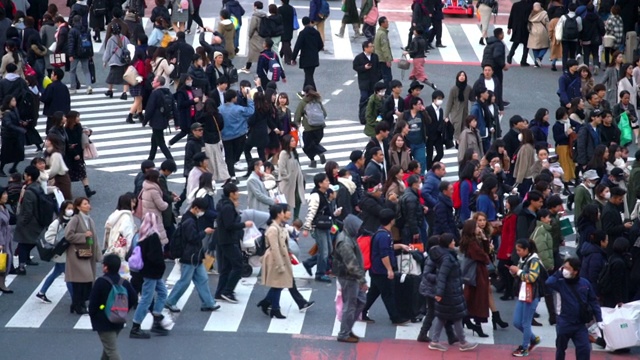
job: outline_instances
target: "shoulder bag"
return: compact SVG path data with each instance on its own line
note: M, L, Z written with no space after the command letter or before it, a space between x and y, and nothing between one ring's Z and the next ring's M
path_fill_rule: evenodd
M315 228L321 230L326 230L330 229L333 225L333 220L331 215L327 215L323 213L329 205L325 205L316 215L313 222Z
M583 301L577 290L578 283L574 286L567 284L568 287L576 298L580 305L578 317L581 323L585 324L589 323L593 320L594 316L593 310L589 304Z

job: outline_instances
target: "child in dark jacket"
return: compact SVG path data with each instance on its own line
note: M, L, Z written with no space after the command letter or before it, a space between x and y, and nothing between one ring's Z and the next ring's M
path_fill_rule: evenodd
M98 332L99 337L103 345L102 359L112 359L119 358L117 347L117 339L119 332L123 329L124 324L113 323L108 319L104 310L107 301L112 288L112 284L118 284L121 279L119 273L121 262L120 258L114 254L108 254L103 259L103 268L104 276L96 279L90 294L89 305L89 313L93 330ZM128 304L129 310L137 305L137 296L135 291L129 282L125 280L121 283L127 291L128 295Z

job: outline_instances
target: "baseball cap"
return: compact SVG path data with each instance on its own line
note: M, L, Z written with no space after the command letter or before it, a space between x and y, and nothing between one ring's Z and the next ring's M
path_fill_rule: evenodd
M194 122L191 126L190 129L191 131L195 130L204 128L203 127L202 124L198 122Z
M615 168L611 170L610 174L619 180L623 179L624 177L624 173L623 169L617 168Z

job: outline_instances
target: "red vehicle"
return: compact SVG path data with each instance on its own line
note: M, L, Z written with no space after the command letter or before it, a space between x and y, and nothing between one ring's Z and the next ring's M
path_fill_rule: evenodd
M473 17L475 12L475 8L472 3L472 0L447 0L444 4L443 10L443 14L448 15L465 15L471 18Z

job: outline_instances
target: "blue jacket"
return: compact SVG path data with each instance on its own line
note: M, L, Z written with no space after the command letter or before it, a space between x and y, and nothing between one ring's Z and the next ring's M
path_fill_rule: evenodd
M430 208L434 208L438 201L438 196L440 192L439 187L441 180L433 171L429 171L426 176L423 186L421 190L421 194L426 206Z
M354 203L358 203L363 198L364 193L361 176L360 171L353 162L351 162L345 166L349 172L352 178L352 181L356 184L356 189Z
M476 101L472 106L470 113L470 115L476 116L478 133L481 138L484 138L488 136L488 132L485 118L484 117L484 111L481 105Z
M480 194L477 198L476 204L476 208L478 212L482 212L486 214L487 218L487 221L493 221L497 220L496 204L495 201L485 194Z
M461 201L460 214L460 220L463 222L471 217L471 211L469 207L470 202L472 194L476 191L477 187L476 181L471 181L471 185L469 185L469 181L462 181L460 184L460 197Z
M439 202L437 204L434 209L435 218L433 234L438 235L449 233L453 235L457 243L460 237L453 214L453 202L451 198L447 197L440 193L438 197Z
M581 81L577 73L572 75L567 72L565 72L559 79L558 83L559 85L557 93L560 98L561 104L565 105L570 103L571 99L577 97L581 97Z
M225 122L225 126L221 131L223 141L231 140L245 135L248 131L248 119L254 112L254 104L252 100L248 100L247 107L245 107L231 103L225 103L219 107L219 111Z
M580 272L580 276L590 282L596 294L598 294L597 282L601 271L604 267L606 262L606 253L602 248L589 242L581 243L582 266Z
M559 293L561 300L561 311L557 318L557 333L562 334L571 333L585 326L579 319L580 308L580 304L570 286L575 288L583 303L587 303L592 309L595 317L598 322L602 321L601 309L599 305L593 288L589 281L583 278L573 279L568 280L562 277L561 271L557 271L546 280L546 287Z
M373 275L386 275L387 271L382 262L382 258L388 257L391 265L393 269L396 269L396 261L391 234L392 233L381 227L376 231L371 240L371 264L370 273Z

